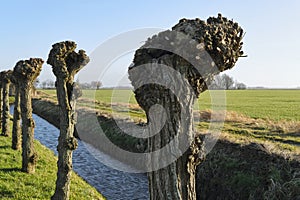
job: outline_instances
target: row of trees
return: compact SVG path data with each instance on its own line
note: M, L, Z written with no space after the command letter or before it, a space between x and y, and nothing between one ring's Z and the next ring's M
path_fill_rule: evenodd
M150 154L146 158L148 174L150 196L151 200L163 199L182 200L196 200L196 168L204 158L206 149L204 149L201 137L197 136L193 129L193 106L200 93L207 89L205 80L210 80L218 73L232 68L235 64L239 57L243 56L242 46L243 30L239 25L219 14L217 18L211 16L206 22L199 19L192 20L182 19L170 30L162 32L151 38L135 53L134 62L128 69L129 77L134 88L137 101L146 114L149 134L147 150ZM90 61L83 50L75 52L76 46L74 42L67 41L52 45L47 63L51 65L56 78L56 88L60 111L60 132L58 148L58 169L55 193L51 199L68 199L72 164L72 152L77 146L77 140L73 137L75 118L75 101L81 94L78 84L74 83L74 75ZM14 70L18 73L17 83L20 87L21 100L23 149L23 153L30 164L30 169L24 170L34 172L35 157L33 153L33 131L34 125L31 115L31 97L30 88L32 88L33 82L39 74L43 61L39 59L31 59L26 61L19 61ZM183 75L188 81L179 78L174 71L166 70L162 65L167 65ZM214 62L208 62L204 50L209 52ZM7 89L5 80L2 84L3 91ZM176 93L166 88L165 86L170 86ZM159 84L154 84L152 80L157 80ZM7 108L3 105L3 114ZM159 112L160 108L164 108L164 112ZM7 104L5 97L2 104ZM170 46L172 51L166 51ZM157 134L158 127L162 128ZM146 70L138 70L142 67ZM156 49L152 47L161 47ZM150 71L148 67L152 67Z
M247 88L246 84L236 81L234 81L234 79L226 74L222 74L224 75L219 75L215 76L213 81L210 86L210 89L223 89L228 90L233 89L242 90L247 89Z
M101 88L102 86L102 82L100 81L92 81L88 83L89 82L81 83L80 82L78 78L76 81L77 85L79 85L81 89L97 89L97 90ZM38 78L34 83L34 86L37 88L50 89L54 89L55 87L55 81L48 79L44 81L40 82Z
M227 75L228 74L224 74L222 75L216 75L213 81L210 86L210 89L221 89L232 90L230 89L242 90L247 89L247 88L246 84L239 82L234 80L234 78ZM84 82L86 83L80 83L79 79L77 79L76 82L80 87L82 89L100 89L102 86L102 82L100 81L91 81L90 83ZM34 83L35 88L51 89L55 88L55 81L48 79L44 81L40 82L38 78Z
M57 163L58 167L56 186L55 192L51 199L59 200L69 199L69 192L72 167L72 152L77 148L77 141L73 134L74 132L74 125L76 120L75 109L76 99L82 94L78 86L74 81L74 76L89 62L89 58L83 50L75 52L76 46L75 42L66 41L53 45L48 58L47 63L52 65L53 72L56 77L56 88L60 111L60 133L58 147L59 158ZM9 109L9 87L12 82L15 87L15 103L13 120L12 141L12 148L16 150L22 149L22 171L28 173L35 173L35 169L38 156L34 148L34 129L35 125L32 116L32 107L31 100L34 86L38 83L37 78L41 71L44 61L40 58L31 58L28 60L22 60L17 63L13 70L4 71L0 72L1 89L0 94L0 109L1 113L0 118L2 129L2 136L9 137L9 122L10 118Z

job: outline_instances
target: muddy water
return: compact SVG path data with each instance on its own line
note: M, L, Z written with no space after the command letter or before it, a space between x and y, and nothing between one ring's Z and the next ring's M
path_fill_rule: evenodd
M135 174L122 172L109 167L99 162L103 159L109 159L110 163L120 165L124 168L130 168L130 167L114 159L100 151L94 148L90 145L79 140L78 148L74 151L73 158L73 167L75 172L93 186L109 200L122 200L135 200L149 199L148 186L147 178L145 174ZM50 149L57 155L56 146L57 148L57 139L59 134L59 130L45 120L34 114L33 115L36 127L35 130L35 138Z

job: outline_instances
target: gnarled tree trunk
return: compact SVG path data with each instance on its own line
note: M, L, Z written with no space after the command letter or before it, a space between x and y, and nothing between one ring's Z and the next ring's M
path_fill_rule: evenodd
M10 118L9 105L9 89L11 81L10 79L13 71L9 70L5 72L4 71L2 82L3 91L2 92L3 99L2 116L2 135L5 136L9 136L9 122Z
M196 167L199 162L199 158L193 161L189 160L189 156L192 155L190 148L185 153L185 149L180 145L183 143L190 145L193 141L195 136L193 130L193 119L192 110L196 97L190 87L184 83L180 83L181 89L174 95L168 90L161 88L156 94L157 102L155 103L162 106L165 110L165 114L158 113L154 113L155 117L151 116L153 113L146 112L148 119L148 123L152 124L156 127L163 127L160 132L160 133L149 139L149 148L150 152L158 151L168 145L167 155L163 154L153 156L150 158L148 163L154 171L148 172L149 186L151 199L196 199L195 182L195 171ZM171 156L174 155L178 155L177 161L172 163L165 167L156 169L156 165L167 156ZM186 135L179 140L176 144L168 146L170 140L175 139L176 134ZM198 147L195 146L194 151L200 154ZM177 98L181 96L180 103ZM182 115L184 116L184 120L181 119Z
M56 88L60 111L60 134L58 144L58 163L57 161L58 168L55 192L51 199L60 200L64 200L69 199L69 191L71 178L72 166L72 153L77 147L77 141L74 136L75 116L75 109L76 99L81 95L77 87L75 87L74 78L75 74L90 61L88 57L82 49L77 53L75 52L76 46L75 42L67 41L65 42L57 43L52 46L47 63L53 66L53 72L56 77Z
M12 82L14 83L15 87L15 99L14 106L13 121L12 140L12 149L16 150L20 150L21 148L22 142L21 133L21 124L20 126L21 121L21 117L20 98L20 91L17 79L13 76Z
M34 80L38 77L42 68L43 60L38 58L31 58L30 60L20 61L17 63L14 69L13 74L19 81L20 98L21 103L20 104L21 109L22 127L22 171L28 173L34 173L37 160L37 155L34 148L34 125L35 127L34 121L32 117L32 106L31 99L33 84Z
M2 126L2 116L3 102L3 80L2 82L5 71L1 71L0 74L0 118L1 128Z
M199 94L207 89L207 86L216 74L222 71L232 68L239 57L243 55L241 49L242 43L243 31L237 24L223 17L219 14L217 18L211 17L206 22L199 19L191 20L183 19L170 30L162 32L148 40L145 45L136 51L133 63L129 68L129 77L135 90L135 96L140 106L145 110L147 117L150 136L148 140L148 150L150 153L148 174L150 197L151 200L163 199L176 200L196 200L195 177L195 171L197 166L203 158L203 146L199 137L195 137L193 129L193 105Z

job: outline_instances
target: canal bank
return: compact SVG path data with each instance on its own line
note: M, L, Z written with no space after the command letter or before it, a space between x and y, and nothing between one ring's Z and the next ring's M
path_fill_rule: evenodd
M198 166L197 171L197 199L216 199L225 197L229 199L246 199L253 197L260 199L269 196L278 190L277 186L286 191L286 194L300 195L300 191L298 185L300 166L299 160L295 160L287 156L283 156L270 152L268 146L255 143L244 142L240 143L233 143L224 139L220 139L217 143L212 151L208 155L205 161ZM98 137L95 137L95 128L92 122L96 112L98 121L104 128L101 133L106 133L105 137L111 138L112 142L132 151L141 151L137 146L141 144L135 139L131 139L123 133L119 131L118 127L110 117L106 115L101 115L100 111L95 112L93 109L79 109L78 117L83 118L86 123L79 125L85 129L87 134L79 134L80 138L84 141L92 145L95 149L106 150L108 153L116 150L107 148L106 143L99 143ZM34 112L44 115L48 121L54 121L58 119L58 108L54 102L42 99L35 99L33 103ZM135 164L134 160L128 162L127 157L113 153L113 156L118 160L122 160L127 163Z
M73 170L87 182L94 187L109 200L111 199L116 200L131 200L133 199L142 200L149 199L147 178L145 174L132 173L128 173L111 168L101 162L101 160L112 163L125 169L130 170L131 167L123 163L96 149L86 142L79 140L78 143L78 147L73 154ZM57 156L57 146L59 133L58 129L47 121L35 114L32 115L35 122L35 139L39 140L43 145L52 150ZM11 112L13 112L13 106L11 106Z

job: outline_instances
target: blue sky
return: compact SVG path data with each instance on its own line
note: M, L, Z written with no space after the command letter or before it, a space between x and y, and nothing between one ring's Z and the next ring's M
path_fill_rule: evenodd
M133 0L129 1L108 1L104 2L93 0L37 1L39 0L17 1L2 1L0 8L0 70L12 69L18 60L33 57L42 57L45 61L53 43L66 40L73 40L77 42L78 47L86 50L89 55L102 43L119 34L136 29L151 27L166 29L170 28L177 23L180 18L193 18L197 17L204 19L221 13L225 16L238 22L246 32L244 50L248 57L240 59L235 68L228 73L236 79L250 86L285 87L300 87L300 66L300 56L299 52L300 42L299 36L300 30L300 2L295 0L277 1L264 0L242 1L227 0L221 1L216 0L164 1L155 0L149 1ZM120 58L116 63L117 67L110 70L112 74L124 74L131 60L132 53L125 58ZM96 79L90 74L97 74L95 69L88 67L79 76L79 80ZM49 78L54 79L51 71L51 67L45 64L40 79L44 80ZM97 76L108 86L113 85L118 77L110 78Z

